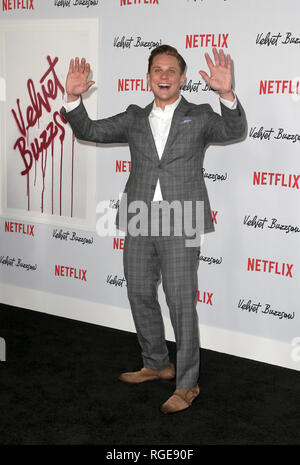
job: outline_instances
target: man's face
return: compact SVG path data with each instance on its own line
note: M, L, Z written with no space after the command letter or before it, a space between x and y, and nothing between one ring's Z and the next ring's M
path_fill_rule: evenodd
M185 74L181 74L180 67L177 58L170 55L162 54L156 56L153 60L150 71L147 75L148 83L151 87L155 100L156 105L164 109L166 105L170 104L176 101L179 96L180 88L184 83L186 78Z

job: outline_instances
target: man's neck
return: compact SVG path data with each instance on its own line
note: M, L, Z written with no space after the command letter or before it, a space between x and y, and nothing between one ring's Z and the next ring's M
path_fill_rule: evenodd
M179 103L178 101L181 97L180 93L172 102L166 103L163 101L154 99L156 107L160 108L163 112L167 106L172 105L177 102Z

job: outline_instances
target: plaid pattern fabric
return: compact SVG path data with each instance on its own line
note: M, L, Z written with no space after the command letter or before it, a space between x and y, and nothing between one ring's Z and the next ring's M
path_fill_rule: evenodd
M161 279L169 310L177 347L176 364L176 389L188 389L193 387L197 384L199 373L199 362L200 358L199 349L198 320L196 307L198 283L197 273L200 247L185 247L184 237L159 237L126 236L124 247L124 270L127 283L127 291L138 338L142 351L144 367L152 369L162 369L167 367L170 363L164 335L164 327L160 307L157 296L157 289Z
M152 103L145 108L141 108L135 105L130 105L125 112L108 118L97 120L90 120L82 103L74 110L67 113L62 109L63 116L69 121L76 137L83 140L104 143L128 143L131 155L131 171L124 191L127 195L127 203L121 200L116 222L119 229L126 230L128 222L134 215L124 211L133 200L143 200L148 206L153 198L156 185L159 178L163 199L169 202L176 200L183 202L187 200L204 202L204 225L201 225L201 232L209 232L214 230L210 205L206 187L202 175L202 171L205 148L208 144L233 141L239 139L244 135L246 127L246 121L244 112L239 102L235 110L229 109L221 103L222 116L214 112L209 104L196 105L189 103L183 97L174 113L168 138L161 159L158 156L148 117L152 108Z

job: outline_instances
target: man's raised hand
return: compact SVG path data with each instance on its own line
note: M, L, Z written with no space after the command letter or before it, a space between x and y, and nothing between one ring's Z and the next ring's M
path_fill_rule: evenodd
M214 65L208 53L205 53L206 60L210 73L210 77L204 70L198 71L208 85L214 90L217 91L222 98L233 101L235 97L232 91L232 74L231 59L229 53L226 58L222 49L221 48L218 55L216 48L213 48L213 53L215 61Z
M66 80L66 87L67 101L70 102L75 101L95 83L94 81L88 81L88 77L90 73L90 66L83 57L79 63L79 57L75 57L75 62L73 58L70 61L69 69Z

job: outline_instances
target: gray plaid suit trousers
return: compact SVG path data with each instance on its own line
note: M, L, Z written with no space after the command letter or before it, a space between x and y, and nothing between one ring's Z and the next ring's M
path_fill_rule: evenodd
M199 347L198 320L196 307L198 282L197 273L200 247L186 247L184 236L134 236L127 235L125 239L123 260L125 276L127 283L127 290L139 342L142 349L142 355L144 367L152 369L163 369L170 365L169 356L165 340L163 321L157 293L158 286L161 280L170 314L170 318L174 331L177 351L176 364L176 389L188 389L194 387L197 383L199 372L199 362L200 356Z

